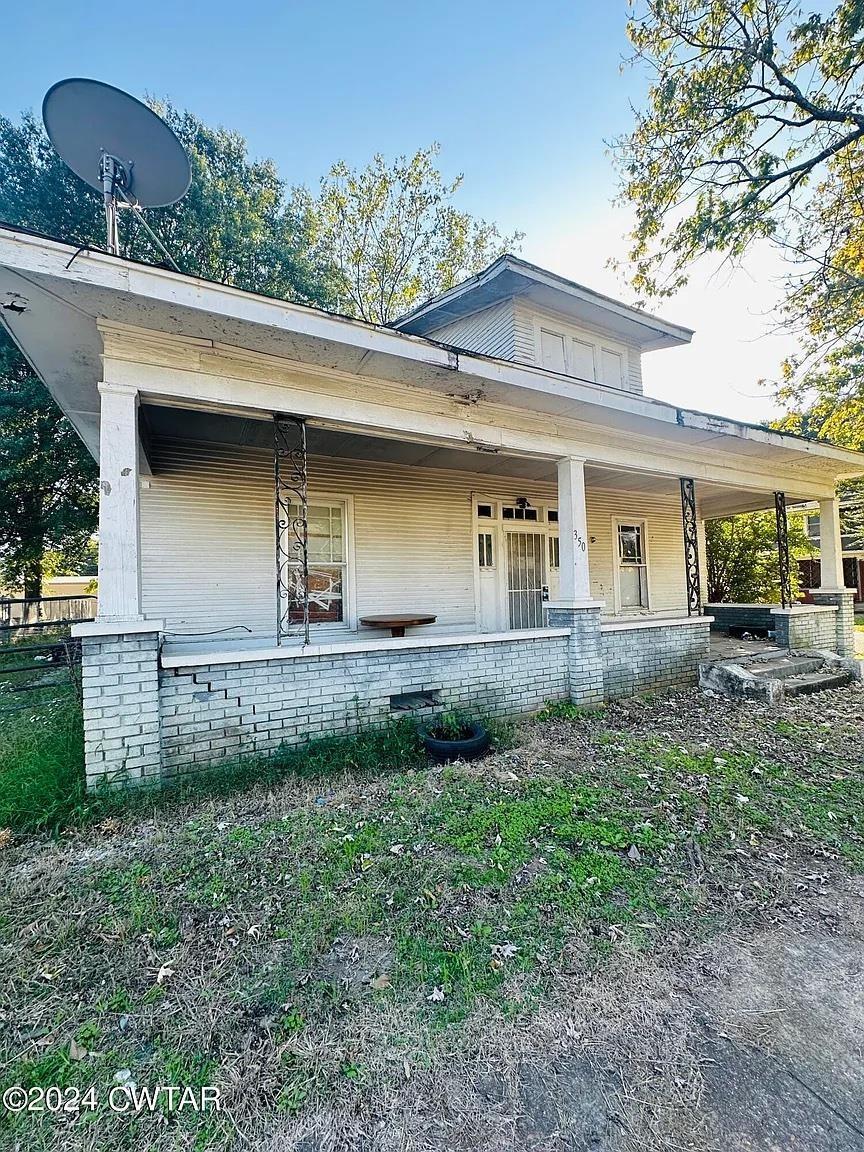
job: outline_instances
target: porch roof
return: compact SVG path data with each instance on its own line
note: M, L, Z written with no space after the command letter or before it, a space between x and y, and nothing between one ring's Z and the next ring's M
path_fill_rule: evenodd
M428 339L274 299L72 245L7 226L0 226L0 317L94 455L98 449L102 338L100 322L183 338L202 347L250 350L318 371L422 389L463 406L465 411L485 402L564 419L656 441L668 455L702 453L770 473L771 467L800 476L799 493L864 473L864 454L680 407L529 366L458 350Z

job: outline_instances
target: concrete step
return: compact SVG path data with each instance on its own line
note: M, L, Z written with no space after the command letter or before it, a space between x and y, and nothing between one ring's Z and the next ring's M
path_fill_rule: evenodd
M841 670L837 671L823 670L825 671L814 672L788 679L784 683L784 696L794 696L805 695L825 690L843 687L851 683L855 678L852 672Z
M806 675L817 672L825 666L822 657L807 657L779 656L766 660L759 660L748 665L749 670L754 676L771 679L785 679Z
M700 664L699 681L703 688L726 695L761 699L769 703L778 704L784 699L843 687L858 679L864 679L864 663L838 657L830 653L802 651L792 651L767 657L733 658Z

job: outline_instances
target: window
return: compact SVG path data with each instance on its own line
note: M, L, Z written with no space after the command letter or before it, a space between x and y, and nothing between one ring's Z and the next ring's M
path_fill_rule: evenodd
M595 349L594 345L573 337L572 344L571 367L571 374L581 379L589 381L596 381Z
M556 570L560 568L560 549L558 536L551 536L548 538L549 552L549 567Z
M485 518L490 519L494 518L494 510L493 505L486 503L482 503L477 505L476 513L478 518Z
M623 357L620 352L604 347L601 351L602 376L600 382L605 385L620 388L624 386Z
M337 624L346 622L347 551L345 506L340 503L328 504L309 504L307 526L309 613L310 624ZM301 581L301 558L292 556L287 565L289 574L289 623L300 623L303 619L303 609ZM295 506L288 510L294 516L299 516L300 508Z
M619 600L621 609L648 608L647 568L644 545L644 525L640 523L633 524L619 523L617 527L618 573Z
M563 324L556 330L545 328L537 317L534 328L536 361L543 369L569 375L584 381L599 383L618 389L628 389L628 350L625 345L598 335L594 338L591 333Z
M537 522L539 519L538 509L528 506L515 505L513 506L505 506L502 510L502 518L508 520Z
M556 524L559 522L557 509L549 509L547 512L547 519L550 524L554 523Z
M565 357L565 343L564 336L560 334L541 329L541 364L544 369L562 373L567 372Z
M478 546L479 566L482 568L490 568L494 566L493 540L492 534L488 533L478 533Z

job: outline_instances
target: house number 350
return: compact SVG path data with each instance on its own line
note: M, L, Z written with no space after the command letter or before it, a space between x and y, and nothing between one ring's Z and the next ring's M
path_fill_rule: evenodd
M577 528L573 534L575 546L582 551L586 551L586 543L584 538Z

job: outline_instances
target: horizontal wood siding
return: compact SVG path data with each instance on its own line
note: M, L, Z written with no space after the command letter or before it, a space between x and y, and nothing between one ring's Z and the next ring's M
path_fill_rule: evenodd
M498 304L445 325L428 333L431 338L463 349L509 360L515 360L514 329L514 310L512 300L505 300Z
M680 500L675 496L647 495L589 489L586 496L588 511L589 547L592 593L606 602L606 613L615 611L615 566L617 558L617 521L644 521L646 527L650 612L686 613L687 598L683 546L683 531Z
M273 636L275 625L273 462L267 450L196 442L161 440L152 445L153 475L142 492L141 508L143 605L147 616L166 619L168 631L199 635L242 624L255 636ZM556 484L378 463L314 458L310 458L310 497L352 497L355 595L354 616L383 611L428 611L439 616L433 632L475 626L473 496L510 502L523 495L536 504L557 504ZM614 605L614 516L646 520L653 611L681 611L686 605L679 504L676 499L588 490L588 515L593 594Z
M159 439L151 445L152 476L141 493L142 593L144 615L165 619L168 631L209 633L242 624L254 635L273 636L275 615L275 526L273 460L269 452L240 447ZM239 638L245 633L238 631L222 638Z

